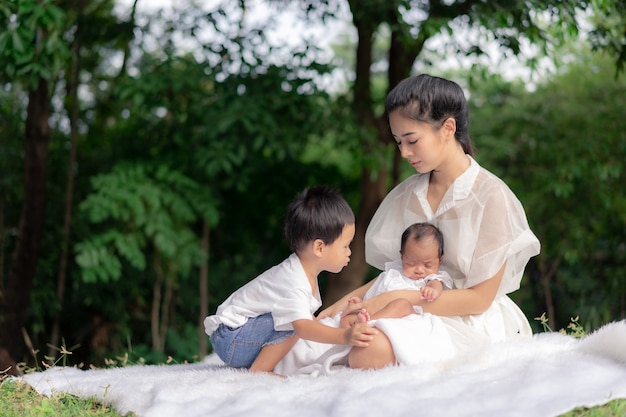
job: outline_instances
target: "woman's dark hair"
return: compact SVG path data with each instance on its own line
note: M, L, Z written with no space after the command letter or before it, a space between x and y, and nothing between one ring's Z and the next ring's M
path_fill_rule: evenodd
M432 237L438 245L438 257L441 258L444 253L444 244L443 235L439 229L431 223L422 222L420 223L415 223L408 227L403 233L401 237L401 246L400 253L404 254L406 243L409 238L413 239L416 243L427 237Z
M353 211L338 191L330 186L310 186L300 192L289 205L286 215L284 227L284 235L287 243L292 251L297 252L301 250L309 243L319 238L326 244L331 244L340 237L345 226L356 223Z
M414 120L428 123L436 128L440 128L447 118L454 118L456 122L456 129L455 138L462 146L465 153L474 156L474 151L469 132L469 112L467 102L462 89L457 83L446 79L425 74L421 74L404 79L388 94L385 109L387 115L396 110L401 111L403 115Z

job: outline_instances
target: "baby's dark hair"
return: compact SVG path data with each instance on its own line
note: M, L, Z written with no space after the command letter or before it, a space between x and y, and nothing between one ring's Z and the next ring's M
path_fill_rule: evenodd
M354 213L339 191L329 186L320 185L308 187L298 194L290 204L286 214L284 228L284 235L289 248L296 253L303 249L307 244L317 239L321 239L326 244L331 244L340 237L345 226L356 223Z
M456 129L455 138L461 145L465 153L474 156L474 151L469 132L469 112L466 98L460 86L456 83L446 79L425 74L421 74L404 79L388 94L385 107L387 116L394 110L400 110L404 116L417 121L425 122L436 128L440 128L447 118L454 118L456 122Z
M415 223L408 227L403 233L401 237L401 246L400 253L404 254L406 243L409 238L412 238L416 243L426 237L432 237L438 245L438 257L441 258L444 252L444 244L443 235L439 229L431 223L422 222L420 223Z

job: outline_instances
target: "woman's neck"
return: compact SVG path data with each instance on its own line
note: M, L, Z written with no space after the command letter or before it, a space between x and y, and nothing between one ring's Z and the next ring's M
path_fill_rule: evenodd
M431 172L430 179L430 186L433 186L439 189L446 190L453 184L456 179L468 169L471 163L469 158L465 154L460 145L458 145L450 155L439 167Z

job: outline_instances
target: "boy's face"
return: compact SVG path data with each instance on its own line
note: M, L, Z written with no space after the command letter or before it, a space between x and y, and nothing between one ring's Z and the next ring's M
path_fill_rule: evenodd
M410 237L405 244L404 254L401 255L403 275L412 279L422 279L431 274L438 272L441 260L438 255L438 247L436 241L430 235L418 241Z
M334 273L338 273L349 263L351 252L350 245L353 239L355 232L355 224L344 226L342 233L332 244L325 246L324 253L326 267L324 270Z

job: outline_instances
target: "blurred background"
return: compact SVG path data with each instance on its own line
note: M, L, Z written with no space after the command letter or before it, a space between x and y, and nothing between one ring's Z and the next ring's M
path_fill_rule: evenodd
M529 262L521 288L510 296L521 306L537 332L545 329L537 317L554 330L565 329L574 317L589 331L626 316L626 173L626 79L622 71L626 55L626 2L615 0L555 2L546 1L304 0L175 1L121 0L19 0L0 3L0 371L17 362L34 368L58 363L103 366L130 360L149 363L196 361L212 351L201 323L232 291L290 254L282 236L283 215L290 200L308 184L330 184L340 189L355 211L358 224L351 263L340 273L319 277L326 305L379 273L364 262L363 236L369 220L389 189L415 171L400 157L390 137L382 108L387 91L405 77L422 72L452 78L464 88L471 105L471 131L479 163L505 180L524 204L531 227L542 243L542 253Z

